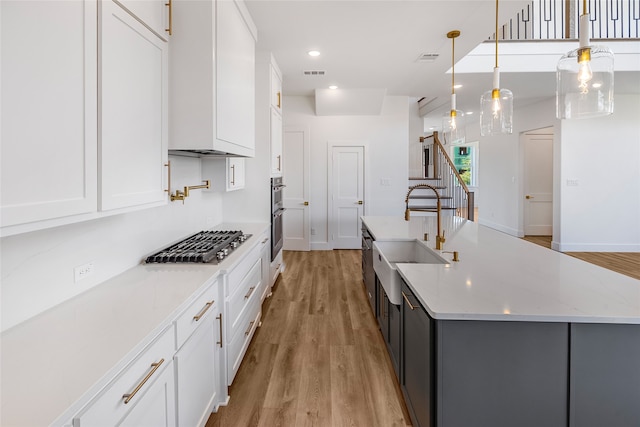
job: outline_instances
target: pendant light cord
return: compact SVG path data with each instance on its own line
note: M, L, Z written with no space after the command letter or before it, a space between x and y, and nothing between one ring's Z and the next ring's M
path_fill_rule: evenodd
M455 37L452 37L452 86L452 95L455 94L454 88L455 64Z
M498 37L499 39L498 30L498 0L496 0L496 8L495 31L495 68L498 68Z

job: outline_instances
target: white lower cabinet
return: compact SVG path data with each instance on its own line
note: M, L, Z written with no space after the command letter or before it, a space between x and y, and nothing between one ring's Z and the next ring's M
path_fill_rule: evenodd
M172 360L175 349L174 330L173 325L167 328L150 344L101 391L73 420L74 427L97 426L175 426L175 404L174 373Z
M259 324L261 315L262 275L262 252L263 246L259 243L254 246L246 257L232 270L225 277L225 311L227 316L226 327L226 341L227 351L226 355L227 367L227 384L231 385L254 333ZM263 241L266 234L258 237Z
M223 373L220 367L220 353L221 347L220 324L222 320L219 309L218 298L219 287L217 281L193 302L176 321L176 333L179 349L174 357L176 380L177 410L178 426L193 427L205 425L211 413L218 405L223 398L222 381Z

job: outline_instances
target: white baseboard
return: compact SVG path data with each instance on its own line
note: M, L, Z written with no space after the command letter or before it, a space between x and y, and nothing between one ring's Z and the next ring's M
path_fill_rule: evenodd
M310 248L312 251L319 250L317 251L328 250L333 250L333 249L329 244L328 242L313 242L310 244Z
M557 244L558 248L557 250L561 252L640 252L640 244L627 244L605 243L561 243Z
M521 230L519 230L508 227L479 218L478 222L479 224L505 233L519 238L524 237L524 232Z

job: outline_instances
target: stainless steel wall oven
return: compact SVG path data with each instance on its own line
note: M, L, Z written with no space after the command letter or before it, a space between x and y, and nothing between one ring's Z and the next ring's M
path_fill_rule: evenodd
M272 210L271 237L271 260L273 261L283 246L283 214L285 210L283 206L282 190L286 187L282 183L282 177L271 178L271 204Z

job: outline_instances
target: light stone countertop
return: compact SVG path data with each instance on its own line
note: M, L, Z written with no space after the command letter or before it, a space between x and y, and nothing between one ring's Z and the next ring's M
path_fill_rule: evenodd
M67 422L86 401L86 397L97 392L140 351L157 336L203 291L223 273L234 268L249 250L259 243L258 237L269 228L269 223L225 224L214 227L221 230L238 229L253 236L240 246L218 265L206 264L141 264L91 289L0 334L1 356L1 393L2 403L0 425L5 426L43 426Z
M460 260L447 265L431 264L397 264L397 269L429 314L436 319L463 320L480 320L640 324L640 281L557 252L458 217L442 217L442 223L446 239L444 251L458 251ZM423 239L424 233L429 233L430 240L425 244L449 261L452 255L435 250L436 220L434 216L412 217L408 223L403 217L386 217L364 216L362 220L377 241Z

